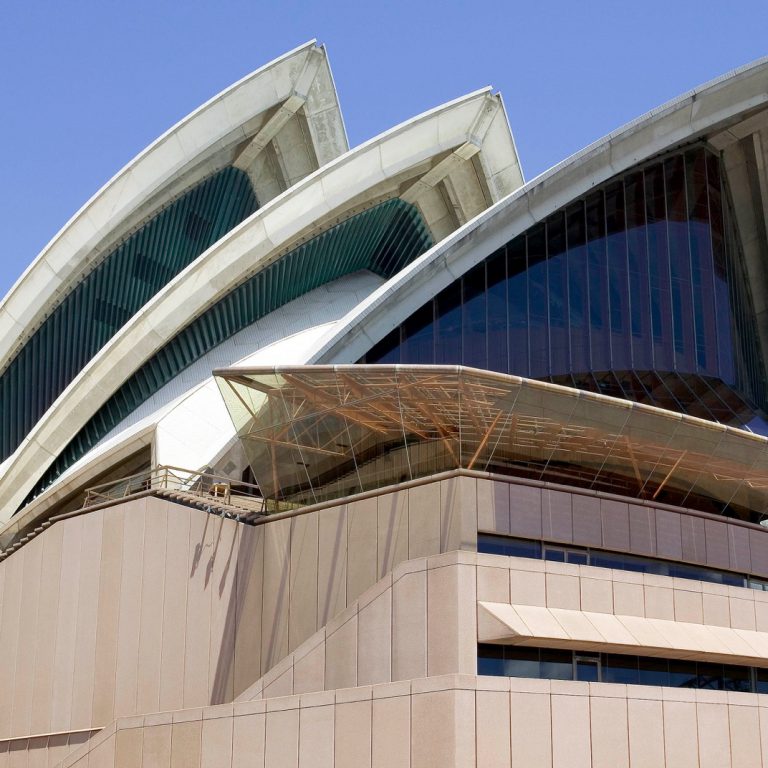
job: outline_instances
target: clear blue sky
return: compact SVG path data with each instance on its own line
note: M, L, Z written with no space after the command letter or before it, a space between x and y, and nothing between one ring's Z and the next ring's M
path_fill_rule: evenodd
M205 100L255 68L314 36L327 45L352 146L419 112L489 83L503 93L525 172L529 179L621 124L699 84L768 53L768 4L767 0L726 3L704 0L548 2L403 0L311 3L292 0L174 0L27 0L16 2L0 2L0 213L0 298L68 218L110 177L157 136Z

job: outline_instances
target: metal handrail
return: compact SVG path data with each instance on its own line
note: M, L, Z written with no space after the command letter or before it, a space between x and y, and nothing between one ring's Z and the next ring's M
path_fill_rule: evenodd
M198 471L167 465L159 465L145 471L97 485L86 489L83 508L106 502L127 498L146 491L159 490L170 491L201 500L211 501L215 504L234 507L248 514L261 513L266 512L265 503L258 485L211 473Z

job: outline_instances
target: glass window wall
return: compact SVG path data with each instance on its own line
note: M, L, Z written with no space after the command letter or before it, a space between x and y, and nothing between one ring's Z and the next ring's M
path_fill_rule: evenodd
M746 426L766 403L765 371L759 347L752 303L718 157L701 145L663 158L624 175L530 228L456 281L375 346L360 362L464 364L544 380L646 403L724 423ZM414 343L414 325L418 330L418 343Z
M761 668L686 660L618 654L509 645L478 644L478 674L480 675L644 685L761 693L768 693L768 670Z
M589 548L566 546L493 534L478 533L477 552L507 556L522 557L644 573L648 573L741 587L747 587L764 591L768 590L768 583L745 575L698 566L615 552L611 552Z
M49 407L84 367L130 318L178 274L214 243L256 210L257 203L247 174L232 167L219 171L177 198L112 249L90 273L77 282L32 335L0 377L0 463L14 451Z

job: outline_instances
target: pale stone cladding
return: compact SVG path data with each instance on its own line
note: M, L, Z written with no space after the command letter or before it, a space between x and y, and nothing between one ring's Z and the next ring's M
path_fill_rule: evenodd
M699 659L768 660L768 592L692 580L476 552L478 530L666 556L661 543L699 541L699 550L675 550L678 559L762 575L768 530L700 513L470 473L455 473L287 514L251 527L149 495L58 520L0 563L0 692L0 766L75 765L135 766L510 765L561 766L672 765L761 765L761 743L768 743L763 696L743 693L477 676L477 644L507 631L488 612L547 610L571 622L560 646L578 647L581 619L601 615L630 627L639 648L653 627L666 626L668 648ZM731 644L737 634L752 649L685 645L685 635L693 624ZM548 637L546 626L529 623L533 637Z
M768 749L768 712L759 695L593 683L448 675L417 680L293 696L119 720L95 736L63 765L92 768L156 766L176 766L208 768L264 766L359 768L436 768L440 766L499 768L510 766L581 768L740 766L752 768L766 764L762 757Z

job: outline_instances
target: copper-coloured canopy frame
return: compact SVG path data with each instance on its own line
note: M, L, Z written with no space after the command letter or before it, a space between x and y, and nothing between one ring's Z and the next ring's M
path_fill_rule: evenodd
M610 397L523 378L457 366L340 365L217 370L214 374L265 497L295 504L309 504L458 468L520 476L733 515L758 523L768 511L768 440L764 437L708 421Z

